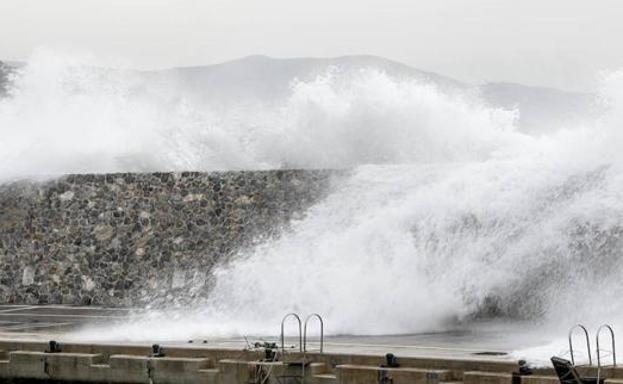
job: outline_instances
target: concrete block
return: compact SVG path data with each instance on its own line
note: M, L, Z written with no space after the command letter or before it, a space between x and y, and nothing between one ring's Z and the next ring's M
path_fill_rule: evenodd
M306 367L306 375L314 376L323 374L327 373L326 365L323 363L319 363L315 362L310 364Z
M96 382L103 381L107 381L113 383L118 381L108 379L111 375L111 370L109 364L93 364L90 368L91 380Z
M219 369L215 368L212 368L208 369L199 369L198 373L200 380L199 382L207 384L220 384L220 373Z
M10 375L9 368L9 361L7 360L0 360L0 378L7 379L11 377Z
M330 374L320 374L318 375L314 375L309 379L308 379L311 384L337 384L337 379L336 375Z
M140 383L151 384L151 368L149 361L150 358L146 356L122 355L111 355L108 360L110 368L106 369L105 366L93 367L94 375L96 371L100 374L106 375L107 380L114 383Z
M219 383L224 384L236 384L248 382L264 381L264 378L270 377L269 383L288 382L296 378L300 378L303 373L301 365L290 364L279 361L275 362L251 361L227 360L219 360ZM324 363L313 363L306 366L304 373L307 378L313 377L315 373L324 372Z
M29 351L17 351L9 353L8 371L11 376L16 378L66 380L81 381L91 380L91 375L90 368L92 364L99 362L103 357L99 354L65 353L49 353Z
M182 358L162 357L160 358L154 358L150 359L151 369L151 377L154 383L163 384L187 384L196 383L205 377L198 370L210 368L210 360L206 358Z
M385 368L373 366L345 365L338 365L336 369L338 383L343 384L356 384L374 382L379 382L383 380L390 380L395 384L404 384L408 383L415 384L437 384L442 381L447 381L451 379L451 372L447 370L437 370L413 368Z
M47 368L44 353L40 352L19 351L9 352L9 374L11 378L42 379L48 379Z
M8 378L9 376L9 365L8 354L5 350L0 350L0 378Z
M614 367L608 366L610 367L603 367L601 371L602 376L614 379L619 379L619 380L623 379L623 367ZM591 372L591 376L596 376L597 374L596 370L593 372Z
M91 365L101 362L103 356L99 354L65 353L51 353L49 354L43 353L46 366L46 372L50 379L56 380L79 381L92 381Z
M253 361L248 363L251 365L251 377L254 382L267 380L265 379L269 376L268 383L289 383L290 381L299 382L304 373L301 365L297 364L292 364L292 362L287 363L280 361L275 362ZM305 372L306 376L309 372Z
M219 361L218 365L220 373L220 384L236 384L249 382L254 375L254 366L245 361L224 359Z
M512 377L511 373L495 372L467 371L469 372L464 372L463 377L464 384L512 384Z
M558 377L552 376L526 375L528 376L521 376L521 383L524 384L559 384L559 380Z

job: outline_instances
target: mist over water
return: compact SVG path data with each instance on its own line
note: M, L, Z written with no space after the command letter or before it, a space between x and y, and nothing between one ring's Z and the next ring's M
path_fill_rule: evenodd
M620 302L623 234L623 165L620 152L623 142L623 72L608 76L595 103L603 105L603 114L562 127L521 130L521 109L503 109L483 100L477 87L446 89L416 77L395 76L377 68L330 68L310 79L291 78L287 95L269 99L250 96L224 103L184 89L175 75L104 69L48 55L35 56L14 80L9 97L0 100L0 178L77 172L298 168L351 168L349 176L324 200L317 203L278 238L243 251L214 272L214 289L209 300L183 312L158 314L89 338L137 340L237 334L274 334L282 315L292 311L322 313L332 334L395 334L447 329L482 318L526 320L547 324L616 322L623 314Z

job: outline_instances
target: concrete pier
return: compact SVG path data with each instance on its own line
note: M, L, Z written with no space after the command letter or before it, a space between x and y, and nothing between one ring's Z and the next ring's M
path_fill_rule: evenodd
M480 359L408 358L399 357L400 367L382 368L385 360L383 355L359 355L344 353L288 353L279 357L278 361L264 361L264 351L206 347L197 348L181 347L164 348L165 355L160 357L150 356L150 346L120 345L64 344L61 352L53 353L46 352L47 344L43 342L13 340L0 342L0 347L3 351L0 358L0 382L10 382L14 380L32 380L64 382L121 383L203 383L226 384L259 383L286 383L295 382L352 384L367 383L422 383L433 384L463 381L474 383L483 378L487 378L486 382L511 383L511 374L517 367L515 362Z
M553 384L558 382L552 369L541 369L529 376L512 377L518 366L516 362L506 360L429 357L398 357L400 367L384 367L384 356L376 355L340 353L288 353L283 361L264 361L264 351L213 347L170 347L165 349L165 355L160 357L150 356L150 345L62 344L62 352L52 353L46 352L47 343L39 342L14 340L0 342L0 383L27 382L152 384L157 383L193 383L228 384L269 383L352 384L376 383L415 384L515 384ZM623 383L623 368L608 368L602 371L602 376L607 377L606 384ZM595 374L594 368L584 368L585 374Z
M68 331L85 325L125 318L128 312L120 309L62 306L16 306L0 306L0 383L30 382L83 383L137 383L282 384L296 383L323 384L405 383L416 384L516 384L551 384L559 383L552 369L538 369L530 376L513 377L513 373L518 371L518 362L500 350L484 350L457 333L440 344L440 338L425 338L426 335L394 337L329 337L325 342L323 354L316 350L304 353L298 352L298 348L288 348L274 359L266 359L266 350L249 345L244 338L169 341L161 344L163 355L154 355L151 343L125 343L62 342ZM600 375L607 377L606 384L623 383L623 368L603 368ZM386 367L386 353L394 353L400 366ZM50 352L49 340L60 341L60 351ZM583 374L596 374L595 368L583 368ZM286 340L286 344L296 344L296 339Z
M360 384L367 383L464 384L553 384L559 382L552 369L538 369L530 376L513 377L518 368L517 362L507 359L491 358L445 357L435 356L405 357L397 355L399 367L385 367L385 356L381 354L362 354L338 352L323 353L315 352L304 353L288 352L284 355L279 355L277 360L266 360L264 351L260 349L247 349L207 346L182 346L164 347L164 356L152 356L150 345L106 344L83 344L77 343L61 344L61 351L54 353L47 352L48 344L41 341L16 340L0 340L0 383L24 382L93 383L126 383L131 384L146 383L196 383L231 384L265 383ZM623 368L602 368L602 377L607 377L606 383L623 383ZM594 368L584 368L583 373L588 375L596 373Z

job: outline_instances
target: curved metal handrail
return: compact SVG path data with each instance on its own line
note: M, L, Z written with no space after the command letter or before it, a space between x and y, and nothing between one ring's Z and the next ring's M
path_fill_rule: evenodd
M601 332L604 328L609 330L611 338L612 354L613 367L616 367L616 360L615 339L615 335L612 327L607 324L603 324L598 328L596 336L596 346L597 362L598 368L601 368L601 361L600 348L599 337Z
M286 354L285 353L285 343L284 326L285 322L288 318L292 316L296 319L298 323L299 333L299 348L300 352L303 352L303 344L302 327L302 323L300 318L298 314L294 313L289 313L283 317L281 324L281 339L282 353Z
M315 317L319 320L320 326L320 353L323 353L324 337L324 322L322 318L319 314L315 313L312 313L306 318L304 323L303 342L303 349L306 353L307 351L307 328L309 320L310 320Z
M570 329L569 332L568 339L569 337L569 347L571 362L574 366L575 364L572 337L575 329L580 328L582 329L585 335L587 347L587 352L589 361L589 365L592 365L592 359L590 345L589 334L585 326L581 325L582 324L577 324Z

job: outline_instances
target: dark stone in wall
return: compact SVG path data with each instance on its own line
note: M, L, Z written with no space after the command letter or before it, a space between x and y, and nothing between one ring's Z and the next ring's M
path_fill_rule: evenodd
M210 272L215 263L225 260L239 250L271 236L277 236L293 216L302 214L312 203L327 193L337 172L321 170L276 170L239 172L72 175L46 182L23 181L0 185L0 303L40 304L70 304L120 306L154 305L175 303L183 304L209 294Z

